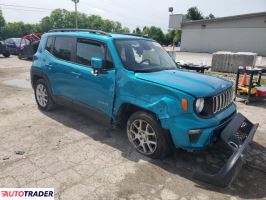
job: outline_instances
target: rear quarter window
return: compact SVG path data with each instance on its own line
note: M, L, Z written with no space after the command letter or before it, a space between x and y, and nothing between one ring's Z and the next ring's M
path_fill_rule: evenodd
M48 37L45 48L48 52L52 53L54 43L54 39L56 38L52 37Z
M55 37L55 39L53 51L53 55L58 58L67 61L73 61L74 55L75 38L73 37L63 37L59 36L61 37Z

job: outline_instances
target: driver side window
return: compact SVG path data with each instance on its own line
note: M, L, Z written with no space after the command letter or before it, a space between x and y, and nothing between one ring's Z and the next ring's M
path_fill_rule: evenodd
M80 39L77 41L77 45L76 62L78 63L87 66L91 66L91 58L93 57L97 57L103 59L104 59L105 55L105 49L104 45L99 43L93 42L84 39Z
M110 53L108 49L106 52L106 47L103 43L91 41L92 40L82 39L78 39L77 43L76 60L77 63L83 65L90 67L91 65L91 58L94 57L100 58L104 60L105 62L105 67L106 69L110 69L114 68L113 61Z

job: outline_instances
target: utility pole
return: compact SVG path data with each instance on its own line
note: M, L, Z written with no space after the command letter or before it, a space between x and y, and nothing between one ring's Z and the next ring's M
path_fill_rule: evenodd
M78 29L78 16L77 9L77 5L79 2L79 0L72 0L75 4L75 21L76 29Z

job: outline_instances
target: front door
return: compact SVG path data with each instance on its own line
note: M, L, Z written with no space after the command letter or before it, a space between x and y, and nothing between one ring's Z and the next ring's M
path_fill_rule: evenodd
M101 42L85 39L77 39L76 52L76 61L77 65L75 66L74 73L76 73L76 81L74 84L75 91L73 92L77 101L89 107L102 112L110 116L112 115L112 111L114 98L115 84L115 70L110 53L106 44ZM105 73L95 74L93 73L93 69L91 67L91 58L94 57L103 58L105 65Z

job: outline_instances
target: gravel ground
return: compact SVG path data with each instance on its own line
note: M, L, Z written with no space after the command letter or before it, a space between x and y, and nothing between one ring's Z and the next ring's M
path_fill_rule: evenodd
M5 58L0 57L0 64L0 187L55 187L56 199L68 200L107 199L191 199L195 200L228 199L232 200L239 199L266 199L266 108L265 103L256 104L247 106L237 101L238 111L244 114L252 121L261 124L251 146L247 161L239 175L230 187L223 189L201 183L192 178L192 172L197 168L203 168L208 165L213 169L220 165L226 155L221 148L214 148L192 153L176 150L173 155L164 160L153 160L142 156L133 150L129 144L124 130L113 130L85 116L65 108L61 108L49 113L40 112L37 108L29 81L29 73L31 62L19 60L15 57Z

